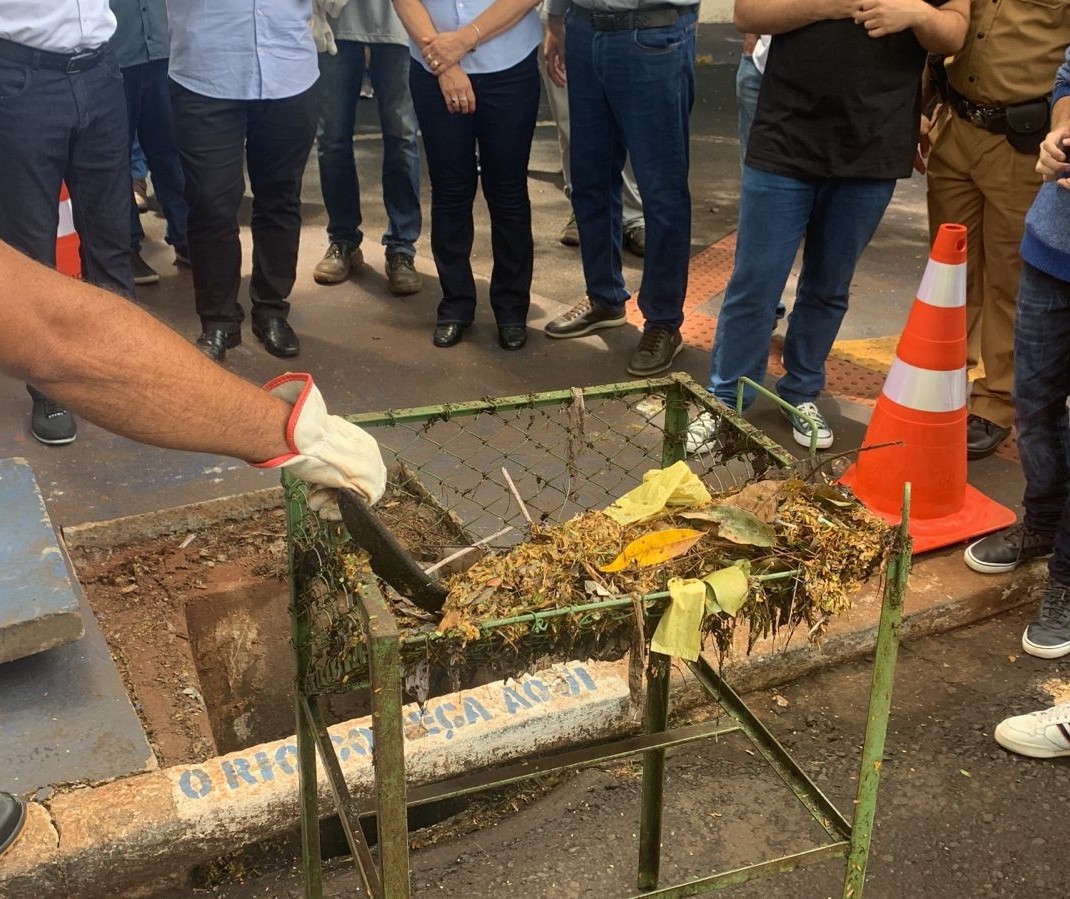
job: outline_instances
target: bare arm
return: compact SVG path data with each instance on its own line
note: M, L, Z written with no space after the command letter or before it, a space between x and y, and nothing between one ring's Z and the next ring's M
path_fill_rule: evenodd
M736 0L734 10L734 24L739 31L761 34L782 34L822 20L850 18L858 11L859 0Z
M53 272L0 242L0 283L7 295L0 306L0 370L34 384L47 395L104 428L142 442L170 448L223 454L247 461L261 461L283 455L290 449L285 436L292 405L217 366L188 342L136 306L108 292Z
M924 0L856 0L858 10L854 16L854 22L864 26L871 37L878 38L911 28L922 47L932 53L948 54L956 52L964 42L970 14L969 0L948 0L939 8L931 6Z

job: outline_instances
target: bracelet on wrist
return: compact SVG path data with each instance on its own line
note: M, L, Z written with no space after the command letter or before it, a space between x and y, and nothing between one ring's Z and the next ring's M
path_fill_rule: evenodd
M481 31L474 21L469 23L470 27L472 27L476 34L476 42L473 46L469 52L474 52L482 41Z

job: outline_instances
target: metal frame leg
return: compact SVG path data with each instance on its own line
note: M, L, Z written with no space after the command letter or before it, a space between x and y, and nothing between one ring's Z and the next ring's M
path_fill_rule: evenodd
M641 891L656 888L659 879L664 777L665 748L644 751L643 761L641 814L639 844L639 863L637 885ZM670 657L651 651L647 671L647 688L644 712L644 731L648 734L666 731L669 709Z

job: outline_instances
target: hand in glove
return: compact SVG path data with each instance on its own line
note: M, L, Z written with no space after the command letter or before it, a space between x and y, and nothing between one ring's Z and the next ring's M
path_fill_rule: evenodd
M312 484L308 505L322 517L331 520L340 520L335 488L349 487L364 495L370 505L376 503L385 493L387 474L377 443L368 433L339 416L328 414L322 397L309 374L287 373L265 384L264 389L294 405L287 425L286 438L292 452L255 465L261 468L287 468L293 475Z
M325 52L332 56L337 54L337 46L331 26L318 1L314 3L313 13L310 25L317 52L321 53Z

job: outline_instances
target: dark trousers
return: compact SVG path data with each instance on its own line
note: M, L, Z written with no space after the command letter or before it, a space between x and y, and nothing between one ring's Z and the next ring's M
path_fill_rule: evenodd
M493 265L489 295L498 326L525 325L529 305L534 255L527 171L538 108L540 85L535 51L515 66L500 72L470 75L476 102L475 114L450 114L437 79L413 60L410 69L410 89L422 133L431 187L431 246L443 294L436 317L439 324L471 324L475 315L476 294L471 262L474 229L473 204L479 181L490 212Z
M242 259L238 215L245 188L243 161L247 167L253 197L251 224L253 255L250 290L253 320L261 324L272 318L285 318L290 310L287 300L295 280L301 224L300 196L302 176L314 136L316 107L314 87L293 97L274 100L232 100L207 97L170 82L175 131L184 171L189 212L187 235L197 311L204 327L238 331L244 315L238 301Z
M140 144L152 175L154 190L167 222L167 242L182 252L186 252L186 236L188 209L184 195L184 177L174 134L167 74L168 59L160 59L122 69L130 133L129 143L132 152L136 138ZM131 190L130 206L131 248L138 251L145 236L136 204Z
M122 78L114 57L107 50L103 59L91 69L71 74L26 66L0 59L0 239L46 265L54 266L61 183L66 182L70 192L74 223L80 241L82 269L85 280L125 294L134 295L130 261L129 207L131 190L127 120Z
M1070 585L1070 419L1067 408L1070 395L1070 283L1057 279L1026 263L1022 267L1017 300L1014 351L1014 397L1016 412L1017 442L1026 483L1023 501L1025 524L1033 530L1053 537L1055 548L1048 565L1051 578L1061 585Z

